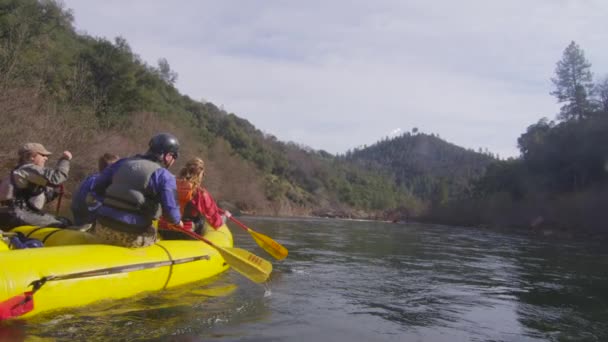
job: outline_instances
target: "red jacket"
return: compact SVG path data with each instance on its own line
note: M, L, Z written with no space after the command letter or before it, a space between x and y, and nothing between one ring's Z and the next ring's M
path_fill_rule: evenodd
M192 190L192 184L184 180L177 179L177 188L178 200L182 214L182 219L184 224L184 228L193 231L192 218L196 218L202 215L211 226L217 229L223 224L223 217L222 219L223 210L218 207L215 201L207 190L201 187ZM159 228L164 229L169 229L168 223L162 216L159 221Z
M223 217L222 219L223 210L218 207L215 201L207 190L203 188L198 188L194 193L192 198L189 203L190 205L185 208L190 211L184 215L191 214L194 218L200 214L204 216L207 222L216 229L223 225Z

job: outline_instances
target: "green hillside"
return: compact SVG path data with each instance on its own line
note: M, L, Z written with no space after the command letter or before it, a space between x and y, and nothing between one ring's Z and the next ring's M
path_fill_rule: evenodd
M94 171L96 157L105 152L114 152L122 156L143 151L150 136L158 131L170 131L180 138L184 151L180 164L190 157L201 156L207 161L207 186L217 198L240 210L260 214L301 215L331 213L341 216L377 216L387 209L402 205L419 207L419 201L402 188L396 187L389 177L355 166L328 153L281 141L257 129L248 121L209 102L201 103L181 94L174 86L177 75L164 58L156 66L148 65L132 50L125 39L118 37L112 40L79 34L74 30L71 12L55 1L17 0L0 0L0 105L2 117L0 149L4 157L2 165L4 172L15 165L14 151L25 141L40 141L54 151L71 150L75 157L69 188L73 189L86 174Z

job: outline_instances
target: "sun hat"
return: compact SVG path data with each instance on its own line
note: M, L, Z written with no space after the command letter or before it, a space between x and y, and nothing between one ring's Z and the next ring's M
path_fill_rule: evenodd
M19 150L19 154L20 156L25 154L26 153L31 152L40 154L46 156L53 154L45 148L42 144L38 143L25 143Z

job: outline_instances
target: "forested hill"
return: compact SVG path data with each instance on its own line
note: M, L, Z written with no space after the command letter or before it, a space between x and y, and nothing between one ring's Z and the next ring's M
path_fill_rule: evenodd
M433 134L419 133L415 131L389 139L385 139L371 146L347 152L344 159L366 167L385 170L394 176L396 183L407 188L420 198L435 200L440 202L468 195L472 190L472 182L483 175L487 166L496 160L491 153L480 153L457 146L446 141Z
M232 114L210 102L199 102L179 93L174 85L178 76L165 59L160 59L157 65L148 65L131 49L128 42L120 37L110 39L80 34L74 29L72 13L57 0L0 0L0 136L1 172L5 173L15 166L15 151L26 141L39 141L53 151L70 150L74 155L67 196L87 174L94 172L97 158L106 151L125 156L144 151L149 137L158 132L168 131L179 137L182 147L181 157L172 172L177 172L188 158L200 156L207 162L205 184L218 200L234 209L260 214L301 215L321 213L343 216L373 216L398 206L419 207L419 201L401 188L395 187L390 177L357 167L326 152L313 150L295 143L278 141L274 136L262 132L242 117L247 113Z
M74 156L67 191L67 198L85 176L95 171L98 156L108 151L125 156L144 151L149 138L155 133L167 131L178 136L182 146L182 155L172 170L176 173L189 157L200 156L206 161L206 185L219 201L231 209L260 214L283 215L334 215L344 217L389 217L401 208L413 214L424 210L429 193L444 193L447 188L452 195L460 188L465 189L467 180L479 174L489 157L481 156L422 134L381 142L372 148L341 158L291 142L282 142L258 129L244 118L248 113L230 113L210 102L197 101L180 93L174 86L178 76L163 57L154 65L147 64L130 47L127 41L120 37L110 39L78 33L74 28L72 13L59 2L51 0L0 0L0 136L1 173L5 173L16 165L15 151L26 141L40 142L52 151L70 150ZM359 161L365 158L387 165L385 169L371 168ZM411 139L412 144L400 145L391 150L390 145ZM413 196L410 189L424 198Z

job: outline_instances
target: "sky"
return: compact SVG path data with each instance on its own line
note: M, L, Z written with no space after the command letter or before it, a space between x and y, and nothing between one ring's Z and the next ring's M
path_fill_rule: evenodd
M285 142L289 141L335 154L340 154L416 128L423 133L434 134L451 143L476 150L483 148L503 158L518 156L517 138L542 117L555 118L560 106L550 94L556 64L571 41L576 41L584 51L597 81L608 74L608 1L602 0L372 0L318 0L218 1L196 0L165 1L155 0L63 0L64 7L73 10L77 32L112 40L118 36L124 37L137 55L148 64L156 66L159 58L165 58L178 76L176 89L196 100L211 102L247 120L259 129Z

